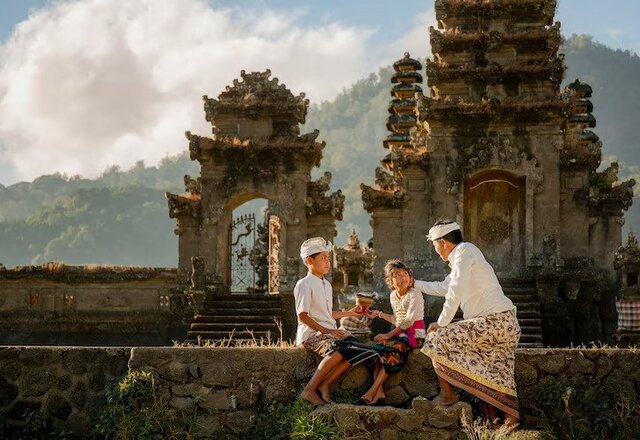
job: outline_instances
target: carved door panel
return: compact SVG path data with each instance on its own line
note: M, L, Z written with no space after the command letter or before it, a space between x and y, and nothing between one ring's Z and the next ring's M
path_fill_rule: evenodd
M268 290L269 294L275 294L279 293L280 285L280 218L272 214L269 218L269 265Z
M525 178L516 178L507 173L493 172L465 182L464 238L478 246L500 276L517 276L524 268L525 242Z

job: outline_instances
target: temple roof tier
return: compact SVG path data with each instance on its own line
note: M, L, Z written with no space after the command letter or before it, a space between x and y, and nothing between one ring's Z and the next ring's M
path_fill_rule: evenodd
M189 146L190 156L192 160L201 160L214 157L226 151L254 152L263 151L268 154L274 154L273 151L282 150L286 155L296 152L311 156L315 166L319 166L325 144L324 142L315 142L320 131L316 130L315 131L305 135L294 137L276 137L243 139L235 137L218 137L214 138L204 137L187 132L185 134L189 142Z
M567 101L557 97L544 99L523 97L497 99L467 99L463 98L451 99L437 99L422 97L418 100L418 120L422 122L428 119L435 121L445 121L450 118L465 118L487 120L510 118L520 119L543 120L560 117L567 111L569 105Z
M380 208L401 208L407 199L406 192L402 190L390 191L379 189L375 189L365 184L361 184L362 198L365 210L370 213L374 210Z
M396 99L391 100L388 106L388 112L391 114L413 114L415 111L415 107L416 103L415 100L411 100L405 99L406 100L396 98Z
M387 129L390 131L395 132L399 131L404 132L408 132L409 129L416 126L417 119L415 114L403 114L401 115L390 115L387 119Z
M565 89L574 93L576 98L590 98L592 95L592 88L589 84L582 82L578 79L568 85Z
M562 168L586 168L591 172L595 171L600 166L602 155L601 151L602 147L602 142L595 142L584 145L576 145L572 147L565 147L560 154L560 164Z
M570 115L568 119L570 123L589 126L587 127L594 128L596 125L596 119L592 114L588 113L584 113L582 114L578 114Z
M403 58L393 63L393 67L396 72L408 72L420 70L422 69L422 64L418 60L411 58L409 52L405 52Z
M166 191L165 195L168 201L170 218L174 218L191 217L199 220L201 211L201 199L199 195L176 195Z
M543 50L551 54L556 53L562 42L562 38L560 30L560 22L552 26L546 27L537 27L525 30L503 31L494 30L487 32L463 32L457 28L440 30L430 27L430 39L433 52L443 55L447 52L457 52L472 49L492 49L504 45L511 45L519 50L527 52Z
M389 148L395 146L411 146L411 136L407 133L392 133L383 140L383 144L384 148Z
M309 103L303 92L296 97L284 84L279 84L278 78L270 78L272 72L268 69L264 72L256 72L248 73L241 71L242 80L234 79L232 86L227 86L225 90L215 99L203 96L206 120L214 124L217 116L224 115L254 119L265 116L287 120L293 125L304 123Z
M402 100L406 100L411 99L415 96L415 93L422 92L422 88L416 84L399 83L393 86L390 93L392 97L396 97Z
M491 84L499 84L509 79L532 80L547 79L555 84L561 84L565 68L562 57L557 57L551 60L532 62L517 62L504 66L497 63L490 63L486 66L480 66L468 63L460 65L449 65L427 60L426 69L429 86L433 86L443 81L463 79L468 82L481 81Z
M532 19L541 19L548 25L552 25L557 5L557 0L502 0L498 1L478 0L435 0L435 6L436 16L437 20L444 20L451 17L472 17L478 19L479 16L486 19L505 17L524 17Z
M395 84L398 83L406 83L410 84L423 81L422 75L417 72L412 71L410 72L397 72L393 74L391 78L391 82Z
M636 182L633 178L623 182L618 181L619 166L617 162L613 162L608 168L601 172L597 172L590 175L588 184L574 192L574 200L585 202L589 208L589 213L591 217L622 217L625 211L631 206L633 199L633 188Z

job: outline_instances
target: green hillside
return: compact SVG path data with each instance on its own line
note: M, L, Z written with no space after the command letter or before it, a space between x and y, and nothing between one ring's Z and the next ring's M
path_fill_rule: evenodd
M175 222L169 218L164 191L181 192L184 174L198 175L198 164L190 161L186 154L165 159L156 167L147 167L141 162L131 169L124 171L114 167L95 179L54 175L42 176L32 182L0 187L0 262L7 266L34 264L55 260L73 264L89 263L152 266L175 266L177 259L177 240L173 233ZM371 236L368 214L362 208L359 186L361 182L373 183L375 167L386 153L381 142L387 133L385 126L389 97L391 68L385 68L345 90L333 101L311 106L303 131L320 130L320 138L327 142L321 169L315 171L316 177L326 170L333 172L333 189L341 188L346 196L344 221L338 225L339 235L337 243L344 244L352 228L356 228L364 242ZM594 114L597 120L596 131L604 143L604 156L614 156L622 162L624 177L633 175L640 182L640 156L638 152L635 129L640 111L640 88L636 85L640 74L640 57L628 52L616 51L594 42L587 36L572 36L563 47L568 67L566 82L579 78L590 83L594 90ZM627 229L640 230L640 203L635 203L627 218Z

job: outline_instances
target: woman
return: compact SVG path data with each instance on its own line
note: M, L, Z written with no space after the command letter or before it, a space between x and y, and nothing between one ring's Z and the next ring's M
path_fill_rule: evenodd
M368 391L361 397L366 404L374 404L385 397L383 386L389 375L400 371L406 362L411 349L420 347L426 336L424 318L424 299L421 293L412 287L414 281L411 270L399 260L389 260L385 266L385 275L387 284L392 291L390 297L393 315L386 314L379 311L371 311L369 316L383 319L394 325L394 329L387 333L376 335L374 340L377 344L372 347L379 353L381 361L376 367L374 383Z

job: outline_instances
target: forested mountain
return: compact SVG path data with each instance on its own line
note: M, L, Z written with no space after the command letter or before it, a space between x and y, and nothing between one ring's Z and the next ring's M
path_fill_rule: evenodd
M141 161L131 170L108 169L96 179L55 175L42 176L32 182L0 187L0 262L7 266L34 264L55 260L73 264L89 263L152 266L175 266L177 262L177 241L173 232L175 222L169 218L164 191L182 192L184 174L198 175L198 164L191 161L186 153L177 157L166 158L156 167L146 167ZM375 167L386 153L381 144L387 133L385 126L390 86L391 68L385 68L343 91L335 100L311 106L303 132L319 129L321 139L327 142L322 164L315 176L329 169L333 174L332 188L342 189L346 196L344 221L338 224L338 244L344 244L352 228L357 228L363 241L370 237L369 215L362 208L359 186L361 182L373 183ZM594 115L597 120L596 132L604 143L603 155L621 160L623 178L632 175L640 182L640 154L635 129L640 117L640 88L637 83L640 76L640 57L625 51L616 51L594 42L588 36L572 36L563 47L568 67L566 83L578 78L591 84L594 90ZM636 202L627 218L627 229L640 230L640 203Z

